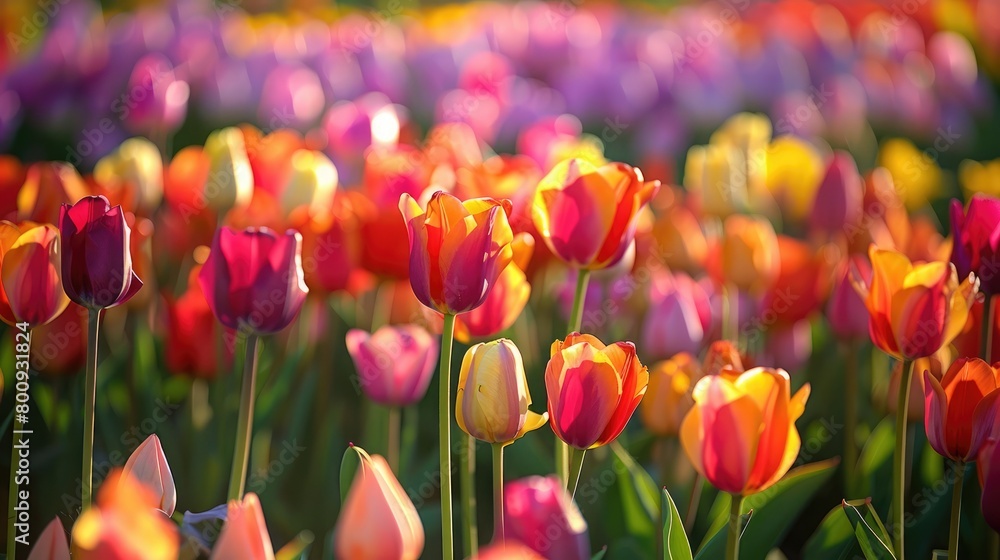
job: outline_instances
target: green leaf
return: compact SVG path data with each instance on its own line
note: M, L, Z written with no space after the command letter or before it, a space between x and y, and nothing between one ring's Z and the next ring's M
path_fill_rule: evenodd
M725 557L725 550L728 539L728 526L724 526L721 531L716 531L708 541L698 552L694 560L715 560ZM751 510L741 515L740 523L741 525L741 551L743 548L743 539L746 534L747 528L755 511Z
M803 549L803 557L815 560L845 560L859 558L862 554L852 526L849 519L843 514L843 505L839 504L831 509L823 519L817 529L806 543ZM847 502L857 505L864 505L867 500L858 500L853 502Z
M888 533L875 511L871 506L870 502L866 501L862 510L851 503L844 501L842 507L849 521L854 528L855 536L867 560L889 560L895 558L890 548L890 541Z
M741 541L740 549L743 556L754 558L764 558L771 549L778 545L794 521L809 503L813 496L833 475L836 470L839 460L834 458L794 468L780 480L768 489L747 497L743 507L753 511L759 520ZM713 521L707 533L712 536L707 538L699 552L699 556L719 532L725 532L728 521L731 496L726 493L720 493L712 509L711 517ZM723 551L719 548L717 556L707 556L707 558L722 557Z
M608 446L613 454L613 472L618 473L612 486L618 498L617 508L608 516L621 522L620 531L615 537L626 536L633 537L648 555L652 555L655 548L656 530L656 520L660 519L659 506L660 499L658 487L649 475L617 441ZM582 498L587 496L577 493Z
M690 560L694 557L678 511L667 489L663 487L661 495L661 516L663 547L666 559L673 560Z
M606 554L607 552L607 548L605 547L592 556L592 560L602 560Z
M340 490L341 506L343 506L352 483L360 465L362 456L367 457L367 453L360 447L351 444L345 451L341 461L340 474Z
M856 470L854 496L859 497L868 496L879 515L887 515L893 487L885 482L891 480L892 459L895 447L895 428L893 419L887 417L875 427L865 444L861 452Z

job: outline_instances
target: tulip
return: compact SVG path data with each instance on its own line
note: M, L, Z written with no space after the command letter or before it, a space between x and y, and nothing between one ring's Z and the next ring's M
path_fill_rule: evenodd
M3 220L0 224L0 302L0 319L12 325L19 322L28 323L29 330L48 323L63 313L70 301L63 290L60 272L60 246L58 229L50 225L37 225L27 222L19 226Z
M480 560L545 560L545 557L540 555L531 549L520 543L515 541L502 541L504 542L495 543L479 551L477 558ZM470 558L466 560L472 560L472 556Z
M708 295L700 285L684 274L676 274L668 278L668 283L664 294L652 302L645 317L642 328L643 335L642 348L648 353L648 357L664 358L680 353L698 354L712 327L711 305Z
M926 205L930 199L939 193L942 185L941 170L936 161L926 153L921 151L909 140L893 138L881 144L878 156L878 164L887 169L891 175L896 190L908 209L913 210L918 209Z
M829 237L845 235L861 224L864 194L864 184L852 156L845 152L837 152L830 161L815 196L809 223L811 230Z
M700 195L701 210L705 215L723 218L748 207L748 194L743 154L732 145L708 145L706 146L694 146L688 150L684 171L684 185L688 191Z
M675 206L658 216L652 227L652 234L657 244L658 254L663 260L665 265L672 271L684 271L690 274L695 274L703 270L708 250L708 246L705 235L697 218L691 210L683 206Z
M558 257L575 268L592 270L610 267L622 259L634 239L639 214L659 189L659 181L645 182L639 169L620 163L606 164L598 167L581 160L571 159L556 165L538 185L532 207L533 222L549 249Z
M767 290L761 303L761 307L771 323L788 326L806 319L821 306L829 290L829 271L823 253L816 250L807 243L785 235L778 235L777 239L779 267L777 276Z
M136 204L149 215L155 210L162 200L164 190L163 185L164 175L163 162L159 149L150 141L141 137L125 140L115 151L98 161L94 169L94 179L114 192L125 190L132 192Z
M777 237L771 224L767 219L758 216L732 215L725 220L721 239L714 259L709 260L709 270L713 278L720 284L728 284L739 290L747 291L756 294L762 293L768 289L777 278L780 270L780 251Z
M900 385L904 378L903 371L905 365L898 361L892 367L887 387L881 387L873 388L876 393L876 400L889 414L897 414L899 405L897 397L900 389ZM932 356L914 359L911 370L918 372L929 371L935 378L940 380L944 375L948 367L953 361L952 353L950 347L944 347ZM924 394L925 384L923 375L915 375L910 384L909 395L906 401L906 417L908 422L924 422Z
M704 376L721 375L728 375L735 376L744 372L745 368L738 348L732 341L721 340L712 343L709 347L706 353L701 370Z
M534 239L530 234L522 232L514 236L511 245L513 254L511 262L501 273L483 304L469 312L459 315L456 319L456 339L467 343L472 337L481 338L494 336L512 326L527 304L532 289L524 273L534 248Z
M424 329L416 325L397 326L387 325L370 334L360 329L351 329L346 336L347 347L357 371L359 386L368 398L381 405L401 407L417 403L422 399L429 385L438 356L438 350L435 339Z
M832 291L825 314L832 331L839 339L846 341L857 341L868 335L869 314L864 301L853 287L851 280L851 272L852 268L858 271L863 281L867 283L871 282L871 266L867 259L859 255L854 255L849 258L849 264L842 265Z
M112 104L112 108L131 130L146 135L156 136L170 133L182 124L186 115L190 89L187 82L176 78L176 74L170 62L162 54L154 53L145 56L138 61L133 69L127 85L128 97L127 106L117 101Z
M129 300L142 286L142 282L133 271L130 244L131 231L120 206L111 207L107 199L102 196L88 196L73 205L63 204L59 220L63 252L62 259L63 287L71 300L92 310L113 307Z
M28 557L28 560L70 560L70 551L67 542L65 529L59 517L55 517L46 527L38 538L31 552Z
M507 538L520 542L546 558L565 560L587 560L591 557L589 543L587 524L573 500L556 477L531 476L508 484L503 496L504 508L504 522Z
M994 197L1000 196L1000 159L995 159L990 161L980 162L969 160L962 161L958 170L959 179L963 190L967 198L972 198L978 193Z
M176 492L170 468L158 437L153 434L148 437L132 452L123 469L123 480L130 477L150 490L158 500L157 508L164 512L168 517L173 515L176 504Z
M289 213L301 206L307 206L311 213L315 214L329 208L336 190L338 181L338 172L333 163L321 152L308 150L298 150L292 154L290 162L291 171L284 188L281 202L284 212Z
M959 200L953 200L951 206L951 227L954 240L950 260L955 266L960 277L966 277L973 272L980 281L980 288L988 299L1000 292L1000 199L976 194L969 202L968 209L964 211Z
M954 362L940 381L928 371L924 371L924 420L928 441L938 454L958 462L966 462L974 460L990 432L996 412L995 405L1000 394L996 389L1000 386L997 370L978 358L960 358Z
M984 444L977 459L977 470L982 490L981 509L984 519L993 531L1000 532L1000 448L995 437L991 437L989 441Z
M252 560L274 560L275 556L260 503L256 494L250 492L240 500L231 500L228 505L226 520L212 550L211 560L227 560L233 558Z
M230 364L228 359L219 364L220 358L217 352L205 351L205 342L217 339L220 326L217 322L198 281L201 265L192 268L187 285L187 290L175 300L170 299L166 302L167 320L165 344L171 350L165 354L166 367L172 372L192 375L197 378L211 379L228 370ZM227 345L224 358L231 358L232 349ZM233 338L232 331L227 331L224 336Z
M785 135L774 139L766 149L763 166L755 165L751 172L757 171L756 167L764 167L766 187L788 218L797 222L810 218L810 210L821 189L824 170L822 157L810 142L794 135ZM762 201L758 196L750 198L753 206ZM860 200L857 209L860 211Z
M43 223L58 223L62 205L76 201L90 194L90 190L73 165L65 162L38 162L28 168L25 180L16 197L18 216L22 219Z
M138 482L116 471L105 479L98 496L96 507L85 511L77 520L72 530L72 559L77 560L173 560L177 558L179 547L179 537L174 524L157 509L157 500L152 493Z
M204 190L205 199L208 206L221 216L233 208L243 208L250 204L253 193L254 183L253 172L247 154L244 135L239 129L230 127L215 131L205 140L204 151L210 162L209 178Z
M507 445L531 431L540 428L547 421L547 414L540 415L527 409L531 402L520 352L509 339L500 339L495 341L477 344L470 348L463 359L458 384L456 419L460 428L475 438L489 443Z
M256 335L275 333L287 327L298 313L308 292L304 279L301 260L301 234L291 230L280 236L266 228L256 229L252 228L238 232L226 227L217 230L210 253L199 274L200 285L215 316L226 327L243 330Z
M357 269L357 249L358 225L357 218L347 200L347 195L338 195L334 198L333 211L330 215L312 217L301 230L303 237L303 257L305 280L311 291L328 294L347 289Z
M337 557L355 560L378 560L390 558L402 560L416 560L424 548L424 530L415 507L383 458L377 455L370 456L362 451L360 465L347 494L335 529L334 540Z
M667 360L659 362L649 370L649 381L647 393L640 405L640 418L648 431L658 436L673 436L678 434L682 421L694 403L690 396L690 389L700 376L700 367L691 354L680 353Z

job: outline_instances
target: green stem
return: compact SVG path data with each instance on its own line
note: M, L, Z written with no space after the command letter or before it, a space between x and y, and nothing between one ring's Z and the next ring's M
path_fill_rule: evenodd
M693 528L696 519L701 496L705 479L696 472L693 479L691 491L684 520L684 528L689 534Z
M257 367L257 352L259 344L259 337L253 334L248 334L245 343L245 355L238 422L233 461L228 492L228 500L240 500L243 495L248 466L254 411L255 383Z
M893 466L893 518L892 525L894 529L896 560L904 560L904 522L906 446L907 434L906 427L910 388L912 377L912 360L904 360L898 389L895 434L895 448Z
M476 439L471 436L465 435L466 441L466 451L461 455L462 467L460 471L460 490L463 507L462 525L463 529L463 552L465 558L475 558L478 553L478 528L476 512L475 480L476 452Z
M856 354L857 344L852 341L843 345L843 354L846 360L845 369L845 381L844 462L845 486L849 493L854 480L853 478L858 459L858 451L855 439L858 410L857 402L858 398L858 366Z
M571 496L575 498L575 493L578 485L586 455L586 450L573 447L569 447L569 452L570 468L567 489Z
M726 560L738 560L739 554L739 544L741 533L741 512L744 499L743 495L734 495L731 496L731 508L728 529L728 538L726 548Z
M996 307L995 302L996 298L992 296L987 296L984 306L981 331L981 337L980 354L986 363L991 363L993 335L995 320Z
M503 503L504 495L503 487L504 483L503 472L503 452L504 444L498 443L493 443L492 448L493 470L493 496L494 518L494 530L493 543L500 543L505 540L504 523L503 517L504 507Z
M93 450L95 415L98 343L101 309L90 309L88 317L87 359L84 400L84 420L81 505L82 511L89 509L92 501L93 465Z
M398 477L402 474L399 469L400 451L400 433L401 411L398 406L392 406L388 408L387 429L387 458L390 468Z
M411 463L411 459L417 442L419 427L419 410L417 406L408 406L403 411L403 417L401 441L400 462L400 474L402 474Z
M442 552L442 560L454 560L452 500L451 427L451 418L450 375L455 319L455 315L445 314L443 320L440 360L439 393L439 453L441 485Z
M958 556L962 493L965 466L964 462L959 461L954 464L956 472L956 478L953 487L952 505L949 537L948 560L957 560Z
M18 495L17 475L19 458L19 451L17 447L18 434L24 429L24 423L20 421L23 415L15 413L14 417L9 482L8 516L6 558L15 559L15 554L17 542L15 538L15 524L17 520L16 510ZM30 360L30 331L26 331L28 338L28 350L23 353L26 360ZM14 379L16 380L18 370L28 374L28 366L22 369L16 366ZM16 333L21 329L15 329ZM28 379L30 383L30 374Z
M569 333L579 332L581 327L587 289L591 272L585 269L579 269L568 328ZM557 437L555 441L555 461L556 473L562 483L568 486L569 459L570 453L567 444Z

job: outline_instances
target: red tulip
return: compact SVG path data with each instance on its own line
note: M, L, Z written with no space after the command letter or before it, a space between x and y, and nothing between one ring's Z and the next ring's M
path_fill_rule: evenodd
M206 351L205 341L215 339L216 329L221 328L216 320L197 279L202 266L195 266L189 277L187 289L177 300L167 300L167 315L166 347L171 350L165 354L166 365L171 372L187 374L200 378L212 379L227 369L217 364L217 353L213 351ZM227 345L227 351L231 352L232 348Z
M120 206L111 207L107 199L102 196L87 196L74 205L63 204L59 220L62 239L62 271L63 287L71 300L83 306L93 309L113 307L127 301L138 292L143 283L133 271L130 243L131 231Z
M982 360L962 358L954 362L940 381L928 372L924 371L924 420L928 441L938 454L956 461L965 462L973 460L992 429L996 412L996 403L1000 397L998 371Z
M229 328L246 330L256 334L268 334L277 332L289 325L301 308L309 289L305 285L301 259L301 234L290 230L280 237L267 228L255 229L251 228L238 232L224 226L216 232L211 251L199 274L200 283L209 305L218 320Z
M831 236L848 234L851 229L858 227L862 216L864 193L864 184L852 156L845 152L837 152L829 162L825 175L816 193L809 225L812 230Z

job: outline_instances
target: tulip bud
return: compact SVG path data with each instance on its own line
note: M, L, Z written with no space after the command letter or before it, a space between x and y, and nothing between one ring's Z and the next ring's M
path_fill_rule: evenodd
M838 275L826 311L826 317L834 334L842 340L859 340L867 336L869 319L868 311L863 300L853 286L851 280L851 267L855 268L864 282L871 282L871 266L865 257L860 255L855 255L850 257L849 263L841 266L841 271Z
M334 537L335 548L339 558L355 560L380 560L390 558L402 560L416 560L424 548L424 531L416 509L382 457L361 452L361 463L352 483L338 520Z
M41 223L58 223L62 204L73 203L90 194L90 190L73 165L65 162L39 162L28 167L25 179L18 192L16 199L19 218Z
M648 391L640 405L641 418L648 431L659 436L672 436L677 434L684 417L693 404L690 394L691 387L701 375L700 368L692 355L685 353L680 353L667 360L658 363L650 369Z
M940 381L928 371L921 372L924 378L924 421L928 441L937 453L954 461L965 462L974 460L993 427L996 414L996 403L1000 397L998 371L982 360L961 358L954 362Z
M209 158L210 166L208 181L204 188L204 195L209 207L221 215L234 208L244 208L250 203L253 193L254 179L246 149L243 133L237 128L231 127L215 131L207 138L204 147L204 153Z
M683 206L675 206L659 216L652 227L652 234L656 242L659 256L663 258L664 263L670 270L686 272L690 274L695 274L703 270L708 250L708 246L705 235L697 218L691 210Z
M176 493L174 483L168 462L162 448L160 441L156 435L152 434L134 450L125 465L123 471L123 478L130 477L148 488L158 499L158 508L168 516L172 516L176 505Z
M770 222L762 217L739 215L733 215L725 219L722 238L718 250L718 258L710 262L710 271L714 279L721 284L729 283L741 290L753 293L762 293L771 286L779 274L780 256L777 237Z
M476 344L468 350L463 360L458 383L456 420L460 428L471 436L488 443L509 444L530 431L540 428L547 420L547 414L540 415L529 410L531 400L520 352L510 340L500 339L492 342Z
M824 170L822 158L815 148L809 141L794 135L784 135L771 142L766 151L765 166L756 165L765 168L766 172L765 182L768 190L780 207L785 218L797 222L808 219ZM760 211L764 209L758 208L761 197L754 197L751 192L751 206Z
M150 141L141 137L125 140L115 151L98 161L93 174L97 182L115 191L127 188L134 189L139 208L150 214L158 207L163 197L163 182L164 174L162 158L159 149Z
M289 213L301 206L309 206L311 213L317 213L332 206L333 198L338 182L338 175L336 167L327 157L320 152L308 150L298 150L291 156L291 172L284 189L281 202L284 212Z
M864 184L852 156L845 152L837 152L830 161L816 194L810 219L810 226L813 231L820 232L828 236L845 235L860 224L862 215L864 192Z
M163 134L171 132L181 125L186 115L190 89L186 81L178 79L170 63L163 55L155 53L146 55L138 61L133 69L127 86L130 93L127 107L113 104L112 109L120 108L123 112L118 116L123 119L130 130L144 135Z
M686 275L677 274L669 278L664 295L653 301L645 317L642 330L643 334L642 347L649 358L666 358L682 352L693 354L699 353L712 325L711 307L709 299L703 288Z
M975 273L980 282L980 288L988 297L1000 293L1000 199L976 194L970 201L967 210L963 210L961 203L957 200L952 200L951 211L951 223L954 242L950 260L955 266L960 277L966 277L971 273Z
M211 558L215 560L243 559L248 560L275 560L274 552L258 497L253 493L248 493L240 500L229 501L226 521L214 546Z
M573 500L558 479L553 476L547 477L533 476L507 483L504 490L504 529L507 538L520 542L548 558L564 560L590 560L590 551L587 524Z
M878 164L888 170L896 190L908 209L915 210L925 206L930 199L938 195L944 183L941 178L941 170L936 161L926 153L921 151L908 139L892 138L881 144L878 156ZM914 169L921 170L915 174Z
M46 527L38 538L27 560L70 560L70 551L67 542L66 531L59 517L55 517Z
M400 407L418 403L425 394L438 359L438 343L425 329L416 325L391 326L387 324L370 334L360 329L351 329L346 335L346 343L357 372L358 385L368 398L381 405Z
M90 309L114 307L129 300L142 286L142 282L133 271L130 244L131 231L120 206L111 207L107 199L102 196L88 196L73 205L63 204L60 214L60 228L63 253L62 258L62 276L64 289L71 300ZM101 247L100 251L94 251L93 247Z
M1 221L0 227L0 319L12 325L19 322L27 322L31 329L48 323L60 315L70 303L63 289L60 273L61 260L58 228L50 225L37 226L29 222L19 227L7 221Z
M737 347L732 341L722 340L711 343L706 353L701 370L704 376L719 375L725 372L737 375L745 371L743 360Z

